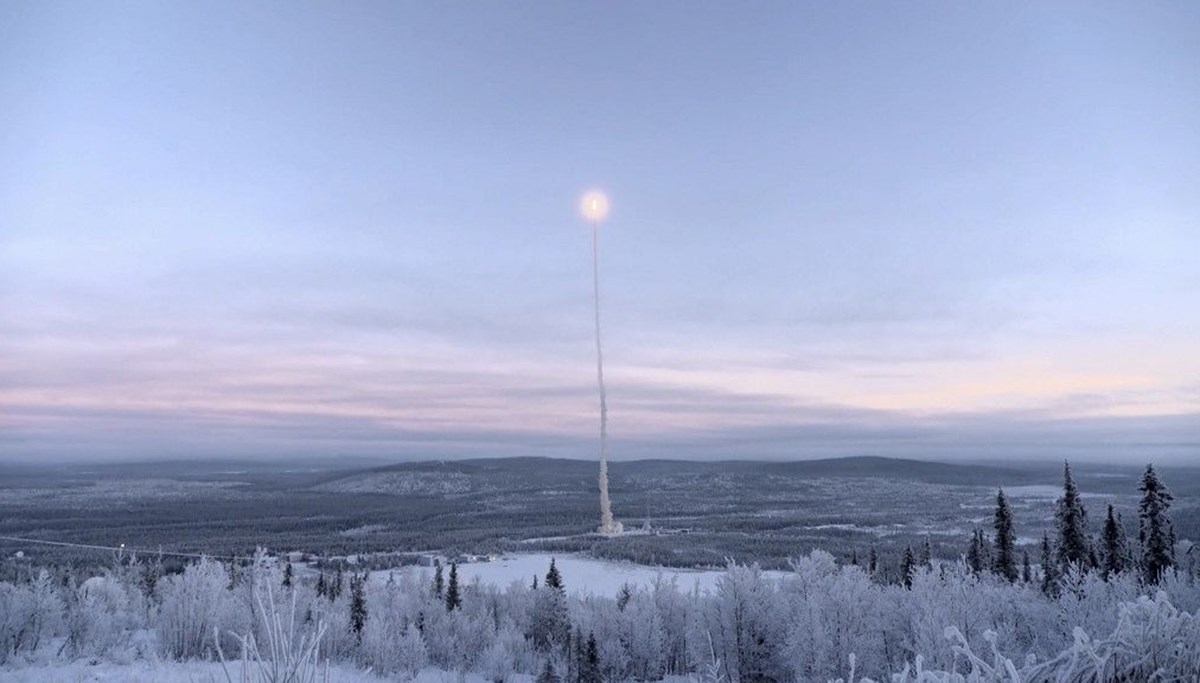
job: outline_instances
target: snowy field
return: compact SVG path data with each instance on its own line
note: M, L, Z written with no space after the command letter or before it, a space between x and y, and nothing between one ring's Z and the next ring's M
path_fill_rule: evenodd
M563 577L568 592L579 597L586 594L614 597L623 584L648 587L660 579L675 583L680 591L689 592L696 588L703 592L710 592L723 572L716 570L694 570L645 566L631 563L606 561L573 554L554 554L531 553L506 555L494 561L462 564L458 567L460 581L468 584L478 578L480 582L503 588L514 582L530 585L535 575L542 581L553 557ZM396 575L397 579L405 572L419 572L432 579L432 569L425 567L406 567L398 569L373 572L372 577L377 580L387 580L389 573ZM778 577L786 573L767 571L764 575Z

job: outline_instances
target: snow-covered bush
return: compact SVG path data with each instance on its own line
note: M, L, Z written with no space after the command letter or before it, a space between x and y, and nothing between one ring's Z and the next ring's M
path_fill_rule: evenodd
M34 652L51 636L60 630L63 622L64 604L48 572L42 570L32 582L21 584L0 582L0 664L7 662L10 658Z
M109 573L88 578L77 589L73 607L70 611L68 643L74 653L95 656L115 656L115 650L129 641L139 629L143 628L145 611L143 596L136 588L126 585L118 575Z
M838 568L828 553L816 553L793 564L795 575L784 582L784 594L788 596L788 619L785 656L796 680L822 680L834 677L841 672L850 655L855 654L861 671L883 672L885 667L883 632L875 617L883 612L885 589L875 583L858 567Z
M303 633L297 615L297 595L292 591L285 610L278 609L276 596L281 592L275 590L270 582L254 582L252 596L257 617L255 629L264 638L260 641L252 634L232 634L240 644L241 660L231 668L220 645L221 638L215 627L213 641L228 683L315 683L322 678L322 668L319 656L319 645L327 627L319 622L309 633Z
M250 613L246 606L238 600L229 586L230 577L223 564L206 559L189 566L182 574L160 581L159 588L163 597L156 628L161 649L165 655L180 660L215 655L214 634L245 633L251 624ZM236 640L221 643L227 652L236 651Z
M368 588L367 599L370 610L362 636L361 657L363 663L375 671L409 680L428 662L428 652L418 625L422 609L433 607L432 603L422 599L427 589L423 582L420 588L409 578L404 578L399 583L392 581L371 584Z
M794 561L790 575L772 578L755 568L730 564L711 592L682 592L662 578L648 588L631 586L616 596L574 595L517 582L502 590L476 582L461 588L462 603L449 610L427 576L405 572L391 580L375 575L365 585L366 618L355 631L348 589L333 600L300 575L286 588L278 565L265 556L237 572L207 559L158 581L153 591L143 591L140 571L119 567L83 581L77 589L63 588L48 574L21 584L0 583L0 658L26 661L41 644L39 657L88 655L89 659L134 658L148 618L161 653L173 660L229 656L255 672L267 663L325 660L362 667L393 678L412 679L425 666L498 680L539 674L548 658L564 677L580 672L580 647L594 637L598 671L605 680L624 681L693 676L731 683L765 680L818 681L836 679L917 682L1072 680L1113 677L1141 680L1157 672L1164 681L1200 676L1200 639L1194 607L1200 600L1196 577L1182 571L1165 574L1152 600L1134 575L1069 574L1058 597L1046 597L1037 586L972 572L959 563L914 571L910 587L878 583L856 566L839 566L829 554L818 551Z
M730 562L724 575L718 579L714 595L698 603L697 615L692 625L692 650L697 661L716 659L720 661L722 675L731 683L768 678L781 681L787 677L786 665L780 653L784 651L786 611L773 582L765 578L757 565L741 566Z

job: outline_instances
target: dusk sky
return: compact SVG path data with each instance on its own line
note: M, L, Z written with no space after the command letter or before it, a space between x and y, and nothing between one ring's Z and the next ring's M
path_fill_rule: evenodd
M597 413L592 323L590 234L575 205L585 189L604 187L613 205L599 237L612 458L804 458L845 455L1200 462L1200 2L1123 3L279 2L0 2L0 462L115 458L365 456L399 459L512 455L595 457Z

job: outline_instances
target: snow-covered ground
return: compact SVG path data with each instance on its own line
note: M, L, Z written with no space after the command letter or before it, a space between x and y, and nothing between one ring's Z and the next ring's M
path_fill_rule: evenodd
M77 662L44 664L13 668L0 668L0 683L226 683L231 680L235 683L243 683L239 661L229 664L229 679L218 662L136 662L128 664L105 662L94 664L84 661ZM342 665L329 667L329 683L382 683L386 680L357 669ZM456 683L456 676L441 671L429 670L417 679L422 683ZM246 683L257 683L257 678L250 678ZM476 683L482 680L475 676Z
M1021 498L1055 500L1063 494L1062 485L1040 484L1029 485L1011 486L1003 488L1005 493L1009 498ZM1111 494L1088 492L1079 492L1080 496L1086 498L1096 498L1111 497Z
M542 582L553 556L569 593L576 595L588 594L614 597L625 583L649 587L660 576L667 581L674 581L681 591L690 591L696 586L703 592L712 590L717 580L724 572L715 570L694 570L646 566L631 563L601 560L575 554L555 554L532 553L507 555L493 561L462 564L458 567L460 582L471 583L477 578L483 583L503 588L514 582L530 585L535 575ZM431 577L433 571L427 567L407 567L399 569L372 572L375 580L387 580L389 573L394 573L398 579L403 572L421 572ZM785 572L763 572L770 576L783 576Z

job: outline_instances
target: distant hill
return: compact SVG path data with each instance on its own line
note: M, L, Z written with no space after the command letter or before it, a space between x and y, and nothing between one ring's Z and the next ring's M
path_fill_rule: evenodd
M486 492L560 489L564 491L582 491L594 488L597 471L596 461L531 457L409 462L329 475L313 487L317 491L345 493L369 493L403 495L461 495ZM638 479L672 477L737 479L747 481L759 481L769 477L784 477L792 479L849 478L872 478L945 484L972 485L1016 484L1034 481L1036 475L1030 472L987 465L957 464L872 456L857 456L791 462L650 460L618 461L611 463L610 474L614 488L625 486L636 488Z

